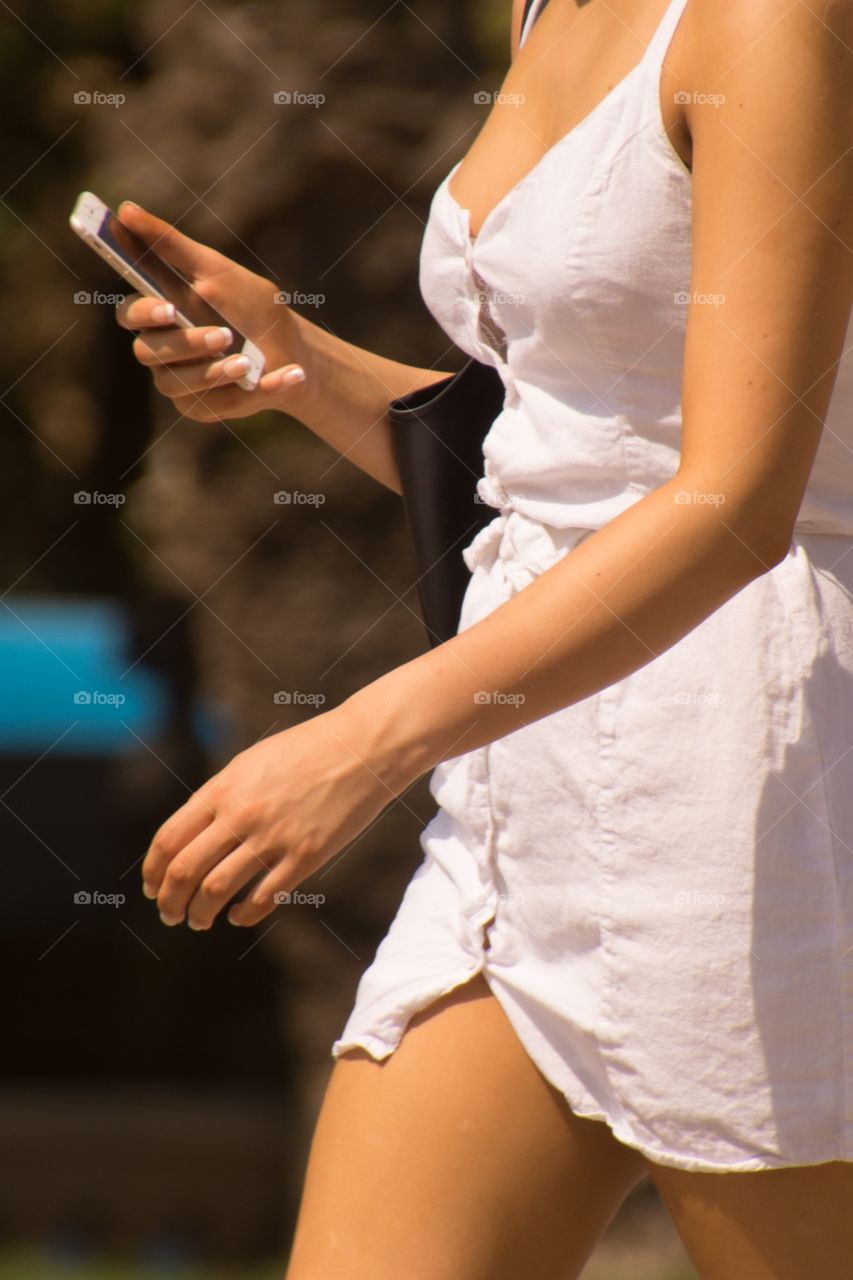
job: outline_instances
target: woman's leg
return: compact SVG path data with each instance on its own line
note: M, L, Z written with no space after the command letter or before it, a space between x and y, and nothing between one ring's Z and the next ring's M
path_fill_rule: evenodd
M853 1163L833 1162L827 1164L743 1173L697 1173L649 1164L650 1175L691 1259L702 1280L849 1280L853 1273Z
M380 1064L360 1050L348 1051L335 1062L315 1129L287 1280L475 1280L574 1280L629 1190L650 1168L642 1154L618 1142L604 1123L576 1117L531 1061L482 975L478 975L414 1015L394 1053Z

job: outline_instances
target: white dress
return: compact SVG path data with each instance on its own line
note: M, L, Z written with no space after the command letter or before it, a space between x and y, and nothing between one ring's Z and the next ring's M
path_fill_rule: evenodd
M743 1171L853 1159L853 355L851 330L816 459L787 556L652 662L600 692L434 769L429 785L439 809L420 836L424 857L369 968L332 1055L359 1045L379 1060L392 1053L414 1013L481 971L533 1061L579 1115L604 1120L620 1140L658 1163L696 1171ZM674 474L679 462L680 396L691 260L691 176L666 136L659 101L661 64L687 0L672 0L640 63L496 205L475 241L444 179L434 195L422 248L421 287L426 303L449 337L470 354L497 367L506 387L505 404L485 442L480 494L497 515L463 552L471 573L459 630L484 617L573 547Z

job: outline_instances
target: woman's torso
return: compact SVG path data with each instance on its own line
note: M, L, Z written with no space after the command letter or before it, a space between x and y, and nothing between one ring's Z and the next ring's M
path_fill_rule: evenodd
M604 73L587 77L569 105L557 75L561 44L575 69L584 59L569 50L569 33L562 37L559 6L552 0L537 23L539 45L524 47L504 83L503 93L514 93L513 70L527 68L527 85L545 87L535 104L500 101L466 159L459 190L453 182L462 162L452 168L434 194L422 247L419 279L426 304L453 341L465 352L497 368L506 387L505 403L484 442L484 474L477 487L484 502L560 528L601 526L676 473L680 461L681 387L691 274L691 178L677 112L670 114L667 93L686 76L685 0L642 8L645 47L630 41L608 57ZM819 450L798 516L797 529L853 534L853 351L842 359ZM541 3L535 2L522 37L530 39ZM575 35L593 14L591 8L578 16ZM606 27L589 25L598 46ZM517 146L509 146L514 111Z

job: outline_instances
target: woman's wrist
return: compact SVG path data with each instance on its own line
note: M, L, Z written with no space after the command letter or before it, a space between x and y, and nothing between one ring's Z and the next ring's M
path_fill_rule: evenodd
M410 669L419 659L392 670L351 695L331 712L337 720L336 730L359 756L365 765L389 789L389 795L400 795L437 763L436 751L428 733L418 728L424 722L418 706L420 695L415 692L420 684Z
M401 483L392 450L387 409L392 400L448 376L441 372L403 364L356 346L302 316L292 313L295 324L287 343L287 361L302 364L307 378L296 387L284 388L280 401L275 407L293 417L360 468L397 493L401 493Z
M294 312L289 312L280 350L276 350L268 364L269 368L284 368L293 365L299 366L305 374L304 380L296 382L285 382L282 387L282 393L273 404L274 409L298 420L307 426L323 382L323 363L318 346L312 339L312 330L319 328L304 317Z
M345 410L373 421L383 416L391 400L445 376L442 372L407 365L356 346L303 316L293 313L296 322L295 345L300 354L291 358L302 364L307 374L304 410L320 427ZM309 399L307 383L313 384Z

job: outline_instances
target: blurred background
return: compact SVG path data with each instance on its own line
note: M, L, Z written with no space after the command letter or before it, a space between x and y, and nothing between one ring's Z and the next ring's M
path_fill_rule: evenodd
M0 904L5 1019L0 1100L0 1278L282 1276L313 1125L354 991L421 857L417 834L435 809L424 780L351 849L304 885L323 902L284 906L258 929L166 930L139 891L139 864L155 828L240 748L328 707L425 647L401 502L291 420L276 414L211 427L177 419L132 357L129 337L114 324L115 298L128 290L67 228L75 194L88 187L113 206L130 197L292 292L297 310L353 342L404 362L448 370L462 363L419 299L416 264L432 191L466 150L487 109L476 96L499 87L509 60L510 0L295 0L225 4L212 0L9 0L1 8L0 75L4 129L0 179L1 381L0 503L6 523L0 550L0 819L5 882ZM693 1274L650 1185L634 1191L589 1266L590 1280L684 1280ZM318 494L314 503L275 504L280 490Z

